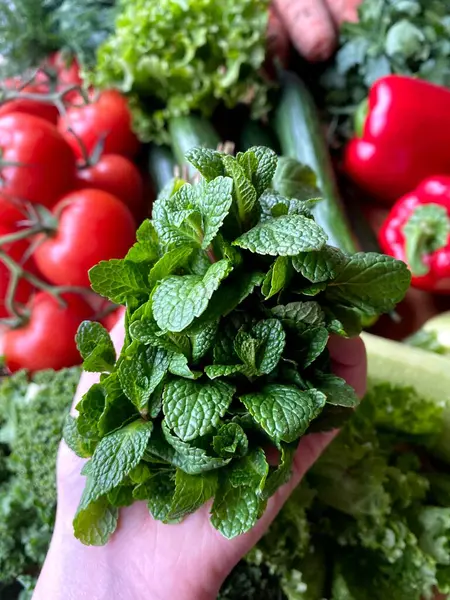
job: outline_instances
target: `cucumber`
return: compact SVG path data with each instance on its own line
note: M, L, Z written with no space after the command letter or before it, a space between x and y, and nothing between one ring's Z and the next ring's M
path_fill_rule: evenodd
M308 90L301 80L293 73L284 72L282 76L282 88L281 97L275 112L273 125L280 144L283 155L294 158L313 169L317 178L317 183L324 199L314 207L314 216L317 223L324 229L328 236L328 243L348 253L352 254L358 251L345 211L340 199L326 142L321 129L321 125L315 104Z
M174 176L174 171L176 163L172 151L166 146L159 146L153 145L149 147L148 160L148 170L155 188L156 193L159 193L164 187Z
M279 154L279 149L277 141L271 130L267 127L258 122L250 120L245 123L240 136L240 142L239 146L241 151L245 151L254 146L265 146L270 148Z
M176 117L169 122L169 131L171 139L171 145L177 163L181 165L186 164L185 155L187 151L196 146L201 146L216 149L221 140L211 124L207 120L195 115L188 115L190 116ZM196 169L192 166L188 164L188 172L190 178L196 173Z

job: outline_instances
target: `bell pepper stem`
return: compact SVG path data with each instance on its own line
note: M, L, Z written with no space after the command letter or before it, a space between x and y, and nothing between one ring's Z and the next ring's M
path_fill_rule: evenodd
M361 102L356 109L354 116L354 125L355 133L358 138L362 138L364 134L364 129L368 114L369 108L369 103L367 98Z

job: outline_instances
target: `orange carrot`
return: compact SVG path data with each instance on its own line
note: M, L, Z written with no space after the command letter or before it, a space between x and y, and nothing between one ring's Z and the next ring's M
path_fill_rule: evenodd
M357 22L358 18L357 8L361 4L362 0L327 0L328 6L336 26L338 27L344 22Z
M324 60L330 57L335 48L337 35L333 20L324 0L274 0L275 6L289 34L292 43L304 58L312 62Z

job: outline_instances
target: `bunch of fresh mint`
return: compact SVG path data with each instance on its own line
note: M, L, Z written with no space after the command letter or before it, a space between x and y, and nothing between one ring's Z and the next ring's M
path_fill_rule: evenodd
M211 522L228 539L243 533L253 527L268 498L289 478L292 461L299 440L313 424L315 429L331 427L358 403L354 390L331 371L327 345L329 334L352 335L361 331L361 315L390 311L403 297L411 279L405 264L377 253L347 255L326 244L327 236L311 217L309 196L311 173L290 159L279 159L269 148L255 147L235 157L209 149L192 149L187 157L203 176L195 185L176 179L165 188L154 205L152 217L138 230L137 241L123 260L104 261L89 271L93 290L126 307L125 343L118 359L109 335L99 323L84 322L76 337L86 370L101 372L101 379L84 396L78 406L79 416L66 422L65 440L80 457L91 457L81 472L88 478L74 523L75 535L85 544L104 544L116 528L119 508L144 499L153 517L168 523L178 522L212 497ZM272 444L278 448L282 457L277 467L269 466L263 449Z

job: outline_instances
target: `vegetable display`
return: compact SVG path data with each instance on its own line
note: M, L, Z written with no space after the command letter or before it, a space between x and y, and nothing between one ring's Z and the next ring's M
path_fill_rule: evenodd
M398 200L391 210L382 227L379 234L380 245L384 252L406 262L412 273L412 284L416 287L431 292L450 293L450 177L431 177L422 182L415 190Z
M274 126L284 155L308 166L312 171L312 178L317 181L318 189L317 194L323 198L313 209L314 219L327 232L329 244L349 253L357 252L357 247L341 200L338 193L336 181L327 146L321 129L321 125L315 104L308 90L295 74L285 72L282 77L282 87L281 96L274 114Z
M357 107L367 96L369 89L377 79L393 74L412 76L446 87L450 87L450 71L448 57L448 45L450 4L448 0L363 0L358 9L358 19L353 22L344 22L341 31L340 46L331 65L320 80L326 94L326 106L329 114L338 121L339 132L345 139L353 134L352 117ZM342 10L342 2L336 2L340 10Z
M101 87L114 87L133 96L134 125L141 139L169 143L167 126L171 118L197 111L209 117L220 101L230 108L240 103L248 104L256 118L265 114L268 108L267 93L269 85L261 71L265 57L265 35L268 18L268 0L246 0L218 3L214 0L191 0L181 3L165 0L156 3L145 0L121 0L118 4L118 12L114 32L99 48L94 80Z
M403 298L411 278L404 262L373 253L348 255L326 244L327 236L310 215L311 201L281 195L269 186L277 175L277 156L266 147L255 147L235 157L208 149L192 149L187 157L204 177L194 185L177 178L167 185L154 204L151 221L145 221L138 230L137 241L124 259L101 262L89 271L93 289L118 304L127 304L124 346L117 359L108 333L97 323L82 323L76 337L85 370L103 373L99 383L90 388L77 406L78 416L67 421L65 440L78 455L92 458L82 470L88 478L74 522L74 535L86 544L104 545L116 528L119 506L146 499L152 516L165 522L178 521L214 496L210 521L225 537L232 538L252 528L268 498L288 479L296 445L313 420L316 428L351 413L358 400L353 389L331 373L326 347L330 331L344 336L361 331L361 313L371 315L389 311ZM272 442L282 451L279 467L269 467L262 447Z
M450 421L450 401L448 375L448 359L394 342L364 334L369 364L369 391L352 418L311 469L286 504L264 538L230 576L220 595L221 600L236 600L243 597L291 600L384 600L419 600L435 598L437 589L446 597L450 592L449 550L450 528L450 479L448 473L450 458L448 440Z
M368 101L368 113L360 137L353 139L348 145L345 152L344 167L346 171L362 189L383 201L391 204L401 196L412 191L424 178L438 174L446 174L450 172L450 154L446 151L445 144L450 128L450 90L422 81L400 76L391 76L377 80L371 88Z
M137 165L129 160L141 147L131 129L131 117L126 99L116 90L106 90L98 94L91 88L87 93L80 87L81 77L77 60L65 63L61 52L48 57L42 67L28 81L25 75L6 82L0 93L5 101L1 106L0 127L1 172L2 184L0 203L0 289L1 351L6 367L12 372L24 367L32 372L47 368L58 369L80 363L74 339L79 323L88 318L102 319L117 306L105 302L90 290L88 270L101 260L122 258L134 242L136 227L146 214L144 180Z

